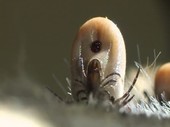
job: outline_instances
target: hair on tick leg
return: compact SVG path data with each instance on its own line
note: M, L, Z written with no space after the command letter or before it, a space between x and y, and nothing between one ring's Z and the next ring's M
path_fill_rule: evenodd
M54 74L52 75L60 89L62 90L62 94L64 94L64 97L62 97L55 92L50 88L46 86L47 89L56 97L57 97L57 98L59 102L68 103L72 103L73 101L72 94L71 93L70 82L69 78L66 77L66 81L68 85L66 90L65 86L64 88L63 86L59 81Z
M60 81L59 81L55 75L56 74L52 74L52 76L56 82L59 87L60 87L62 91L65 95L66 97L67 91L65 87L63 87L63 86Z
M154 60L148 67L149 70L151 67L151 72L154 73L155 73L156 68L157 66L156 67L157 60L161 54L161 53L160 51L157 55L156 52L156 51L155 48L153 52L154 54Z
M137 51L138 61L141 65L141 61L140 50L139 45L137 43Z
M48 87L45 88L48 89L56 98L57 96L57 98L60 102L64 102L63 98L61 97L57 94L51 89Z
M71 91L71 82L69 78L67 77L66 76L67 87L68 91L67 92L68 95L72 96Z

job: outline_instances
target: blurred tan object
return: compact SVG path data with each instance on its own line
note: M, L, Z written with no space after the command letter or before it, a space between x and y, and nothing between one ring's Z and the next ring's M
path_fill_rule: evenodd
M160 67L157 72L155 78L155 87L154 91L155 89L155 94L158 100L161 101L163 98L162 99L161 94L164 95L165 99L169 101L170 99L170 62L168 63L166 63L161 66Z

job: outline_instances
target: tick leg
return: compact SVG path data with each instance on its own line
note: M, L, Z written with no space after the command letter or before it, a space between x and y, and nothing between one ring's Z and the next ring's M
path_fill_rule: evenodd
M129 88L127 92L128 93L130 93L136 83L137 79L139 75L140 71L141 68L139 67L136 75L133 81L131 86Z
M117 104L121 107L125 106L125 105L131 101L134 97L135 95L130 96L130 92L131 92L134 86L135 85L140 72L140 67L139 67L135 77L133 81L131 86L129 88L127 92L120 98L119 98L113 102L113 104Z

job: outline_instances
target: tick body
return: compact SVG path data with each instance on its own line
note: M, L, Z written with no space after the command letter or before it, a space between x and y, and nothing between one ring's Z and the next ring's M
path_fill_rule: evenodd
M90 19L81 26L75 39L72 46L71 59L71 87L73 98L77 101L88 101L89 96L90 94L97 95L101 92L103 96L107 96L111 97L115 99L119 98L123 95L124 87L124 80L126 65L126 54L124 41L120 31L116 25L112 21L107 18L99 17Z
M164 98L161 97L161 93L162 95L164 91L165 96L165 99L169 101L170 99L170 63L165 63L167 64L162 65L158 70L155 77L155 94L159 101L160 101Z

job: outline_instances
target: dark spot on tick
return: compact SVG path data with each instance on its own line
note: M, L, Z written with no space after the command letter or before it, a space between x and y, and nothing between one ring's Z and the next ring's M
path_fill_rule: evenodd
M91 51L95 53L98 53L101 49L102 44L99 40L95 40L97 41L92 42L91 47Z

